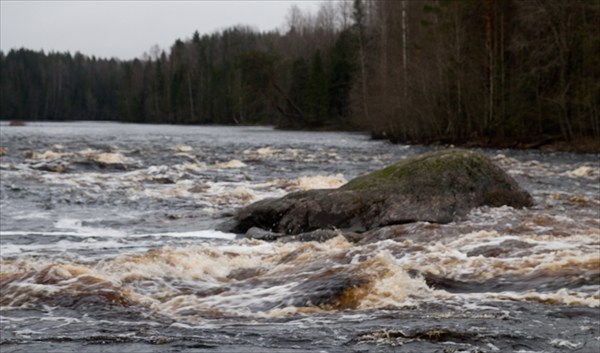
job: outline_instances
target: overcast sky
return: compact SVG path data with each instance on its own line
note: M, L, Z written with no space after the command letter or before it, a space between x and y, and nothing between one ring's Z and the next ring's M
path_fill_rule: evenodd
M0 0L1 50L6 54L10 49L24 47L32 50L81 52L86 55L101 57L116 57L122 59L131 59L140 56L156 44L167 51L176 39L190 39L195 29L202 33L209 33L239 24L251 25L263 31L279 28L285 23L285 17L292 4L297 4L301 9L315 11L320 0L241 0L149 1L138 0L128 1L89 0L71 1Z

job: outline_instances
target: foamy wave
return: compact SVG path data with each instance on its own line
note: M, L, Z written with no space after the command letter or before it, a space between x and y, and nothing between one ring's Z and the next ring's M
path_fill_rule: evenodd
M179 145L174 147L174 150L178 152L189 152L193 151L193 147L186 145Z
M0 251L3 258L7 258L26 255L27 256L64 256L68 255L73 256L75 251L80 250L84 250L99 249L103 250L112 249L116 249L121 250L125 244L116 240L90 241L78 242L66 240L61 240L50 244L29 244L25 245L17 244L4 244L0 246ZM139 248L152 245L150 242L139 242L135 245ZM80 235L76 233L72 233L79 237ZM62 236L65 234L58 233Z
M30 151L26 153L26 157L30 159L36 159L53 160L60 159L69 154L62 153L58 153L48 150L42 153L38 153L34 151Z
M277 150L275 150L270 147L262 147L264 148L259 148L255 151L260 155L271 155L275 153L276 152L280 152Z
M49 150L41 153L31 150L25 152L25 158L31 161L46 161L48 162L61 161L67 164L75 160L84 159L98 164L102 166L113 166L117 165L126 166L136 166L140 163L133 159L125 156L119 152L102 152L91 149L90 148L76 152L56 152ZM54 148L62 151L62 148Z
M134 159L126 157L120 152L101 152L91 149L86 149L75 153L78 155L83 156L90 160L98 163L102 165L117 165L115 164L126 165L138 163Z
M502 292L470 293L450 293L437 290L435 297L441 299L460 299L477 302L502 301L518 301L535 302L554 305L572 305L594 307L600 307L600 290L593 293L585 293L563 288L559 290L551 292L540 292L533 290L525 292L506 291Z
M83 225L83 221L79 219L64 218L57 220L54 224L55 228L60 229L66 229L75 231L73 233L83 237L97 236L98 237L124 237L126 234L123 232L115 229L107 228L97 228L85 226Z
M383 252L370 259L360 265L373 280L373 284L365 297L360 303L359 308L364 309L380 308L390 306L413 305L420 299L429 298L433 292L426 284L422 278L412 278L403 268L400 262L388 252Z
M236 234L228 233L212 230L204 230L200 231L175 232L161 233L150 233L136 234L132 237L165 237L188 238L198 238L217 239L232 240L236 238Z
M214 168L219 169L237 169L241 168L246 167L246 164L238 160L234 160L236 159L230 161L218 163L213 166Z
M431 292L421 278L411 278L391 254L383 253L358 261L352 251L352 245L341 236L322 243L269 243L253 240L244 240L222 245L204 245L175 248L168 247L150 250L140 254L119 256L113 259L105 259L94 264L58 263L33 260L5 261L0 278L3 284L2 305L9 306L32 305L38 302L69 306L72 300L57 300L57 295L67 298L95 295L96 288L103 288L107 298L114 298L119 305L146 305L163 314L175 317L189 316L191 312L198 317L230 315L278 316L299 312L309 312L346 309L368 309L386 306L413 305L416 300L430 296Z
M0 296L0 305L7 307L30 307L38 302L69 306L76 305L81 300L87 300L84 298L94 298L99 304L128 305L134 304L135 300L133 293L125 289L121 288L110 279L88 267L69 264L50 264L40 269L23 273L0 273L0 280L3 290Z
M577 178L585 178L593 180L598 179L600 178L600 167L596 166L581 166L574 170L563 173L567 176Z
M340 160L341 158L337 152L332 150L323 150L311 151L302 149L290 148L275 148L268 146L252 149L247 149L242 152L244 159L248 161L269 160L292 161L314 162L318 160L323 161Z
M337 188L348 182L341 173L336 175L324 176L319 175L315 176L303 176L286 182L284 188L288 191L306 190L319 189L330 189Z
M532 292L524 293L508 292L489 295L487 296L498 299L505 300L532 301L550 304L577 305L582 305L592 307L600 307L600 292L591 295L587 295L579 292L573 291L564 288L555 292L549 293L544 293Z
M437 242L424 245L421 251L409 251L415 245L411 242L404 244L399 242L398 246L406 247L409 252L401 260L405 267L415 270L447 278L460 279L471 279L485 280L508 275L528 275L538 272L556 271L556 273L568 271L575 273L600 267L600 260L597 256L597 233L573 235L567 239L549 235L539 235L519 236L503 235L495 231L480 231L462 235L446 242ZM492 249L496 247L503 256L484 256L477 253L477 249Z
M113 164L127 164L132 162L132 160L126 157L119 153L92 153L88 155L90 159L99 163L108 165Z

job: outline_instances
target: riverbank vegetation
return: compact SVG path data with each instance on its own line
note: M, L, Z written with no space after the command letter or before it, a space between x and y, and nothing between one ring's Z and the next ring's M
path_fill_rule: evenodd
M250 27L238 26L211 34L194 33L190 39L176 41L168 51L155 47L138 59L127 61L89 57L79 53L47 53L21 49L0 54L0 118L31 120L107 120L147 123L203 124L271 124L282 128L305 129L352 129L369 131L375 137L406 143L442 143L534 147L550 143L568 146L582 145L593 146L600 138L600 43L600 3L596 1L532 0L354 0L323 3L317 13L304 13L295 6L290 9L284 29L262 33Z

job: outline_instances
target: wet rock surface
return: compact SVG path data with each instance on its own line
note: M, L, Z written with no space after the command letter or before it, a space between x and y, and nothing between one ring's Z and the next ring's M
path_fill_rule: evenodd
M340 229L345 231L362 232L386 226L422 221L442 224L463 218L474 208L482 206L496 207L505 205L517 208L532 206L533 200L530 194L519 186L513 179L486 157L476 152L461 150L445 150L412 157L375 172L358 177L337 189L312 190L291 193L283 198L262 200L239 210L230 221L221 224L221 230L239 233L245 233L252 228L258 228L274 233L293 235L303 234L320 229ZM254 229L248 236L258 232ZM280 237L270 236L273 240Z

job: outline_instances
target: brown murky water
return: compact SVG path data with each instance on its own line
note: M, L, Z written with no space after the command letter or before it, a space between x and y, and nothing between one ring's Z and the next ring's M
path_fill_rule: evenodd
M600 168L597 155L505 150L482 150L531 192L537 205L529 209L481 208L473 211L466 220L445 225L422 223L399 225L368 233L358 242L350 242L341 235L324 243L270 243L215 231L214 227L238 207L263 198L281 196L292 191L339 186L356 176L429 149L375 142L360 134L280 132L265 128L191 127L97 123L39 123L21 127L0 126L0 138L6 154L0 158L0 343L2 352L201 352L280 352L295 351L353 352L598 352L600 345Z

